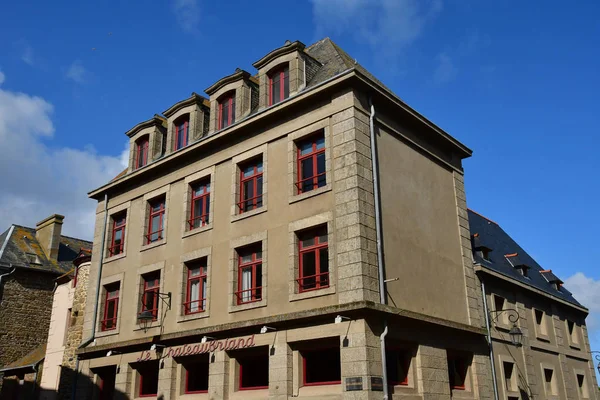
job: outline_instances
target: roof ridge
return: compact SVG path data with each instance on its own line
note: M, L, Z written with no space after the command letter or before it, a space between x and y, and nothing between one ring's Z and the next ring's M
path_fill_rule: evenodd
M499 224L485 216L477 212L470 208L467 208L468 211L470 211L475 214L483 218L489 222L493 223L498 226L500 226Z
M88 240L74 237L66 235L62 235L61 233L61 238L64 238L77 240L86 242L90 243L94 243L93 242Z

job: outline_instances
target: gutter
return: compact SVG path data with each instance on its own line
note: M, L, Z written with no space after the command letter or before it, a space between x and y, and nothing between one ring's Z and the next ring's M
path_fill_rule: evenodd
M487 340L489 348L489 355L491 362L492 381L493 385L494 395L495 400L499 400L499 397L497 381L497 377L495 365L495 360L492 340L489 314L485 286L483 279L480 279L483 299L483 303L485 316L485 320L487 332Z
M71 399L76 399L77 378L79 371L79 364L80 358L77 350L84 348L94 341L97 322L99 302L101 284L101 280L105 249L106 231L108 220L108 194L105 192L104 201L104 220L100 250L100 255L97 278L94 311L92 319L92 331L90 337L83 341L77 348L75 356L76 357L75 374L72 385L72 394Z
M380 190L379 181L378 157L376 145L376 137L374 127L375 109L370 95L369 97L369 103L370 109L369 122L371 153L375 211L376 241L379 282L380 302L384 306L386 303L387 295L386 291L385 274L383 252L381 216ZM384 329L380 337L380 342L382 365L383 400L389 400L389 393L387 371L386 346L385 339L388 333L388 328L387 319L384 317Z

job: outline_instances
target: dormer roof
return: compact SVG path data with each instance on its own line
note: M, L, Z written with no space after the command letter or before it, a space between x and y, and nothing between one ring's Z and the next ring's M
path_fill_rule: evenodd
M299 41L291 42L288 39L283 46L273 50L263 57L257 61L253 63L253 66L258 69L262 68L264 66L276 58L296 51L303 52L305 48L305 44Z
M506 259L507 259L512 266L516 268L530 268L530 266L520 257L518 253L514 253L510 254L505 254Z
M222 78L205 90L204 92L210 96L215 93L227 84L235 82L239 80L247 80L251 78L251 74L248 72L237 67L233 74L226 76Z
M157 126L161 126L166 127L166 119L156 113L151 119L141 122L136 125L128 131L127 130L126 135L130 138L134 136L139 132L144 129Z
M196 104L205 106L206 107L210 107L210 102L204 97L193 92L189 98L179 101L169 108L161 113L168 118L183 108Z

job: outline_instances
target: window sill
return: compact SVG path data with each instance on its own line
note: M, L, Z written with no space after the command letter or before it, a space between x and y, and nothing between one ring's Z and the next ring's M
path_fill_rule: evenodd
M113 330L105 331L97 330L95 336L96 338L100 338L105 337L117 335L119 334L119 329L117 326L117 328Z
M550 339L548 335L547 335L536 333L536 339L541 341L544 342L550 343Z
M313 298L334 294L335 294L336 290L335 284L326 288L315 290L298 293L290 293L289 298L290 302ZM294 280L294 286L296 283Z
M292 204L312 197L317 196L323 193L328 192L332 190L332 186L330 182L324 186L320 188L303 193L294 195L290 198L289 203L290 204Z
M108 257L103 260L103 264L104 264L118 260L123 258L126 257L126 252L124 252L114 256Z
M581 350L581 346L579 344L575 343L571 343L573 342L569 343L569 347L572 349L577 350Z
M177 324L178 323L185 322L202 319L210 317L210 313L207 309L206 311L190 314L178 315L176 319ZM188 393L191 394L193 393Z
M230 305L227 312L232 313L252 309L264 307L268 304L267 303L266 299L265 299L255 302L237 305ZM263 288L263 293L265 289L267 288Z
M260 208L240 214L233 215L231 218L231 222L236 222L243 219L251 217L255 215L263 213L267 211L267 207L265 206L260 207Z
M158 320L152 322L146 329L146 331L150 331L153 329L160 328L162 324L162 322L159 318ZM137 331L144 330L144 327L138 323L136 321L133 331Z
M454 388L452 389L451 390L451 397L454 398L474 399L475 398L473 392L468 389L464 389Z
M142 246L140 251L142 252L144 251L158 247L167 243L166 238L165 238L158 241L148 244Z
M192 230L187 230L187 231L183 233L182 238L184 238L192 236L200 233L205 232L212 229L213 227L212 223L209 224L201 227L196 228Z

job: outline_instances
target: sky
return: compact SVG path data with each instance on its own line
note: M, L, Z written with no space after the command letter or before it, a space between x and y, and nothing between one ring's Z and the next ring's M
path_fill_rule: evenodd
M281 2L174 0L157 2L107 1L97 2L25 1L4 3L0 32L0 231L12 223L34 226L35 222L53 213L65 214L65 234L92 238L95 205L85 194L114 177L122 170L126 159L127 130L196 92L203 94L203 90L238 67L253 72L252 63L287 40L299 40L308 45L327 35L414 108L473 150L473 156L464 162L468 206L502 225L545 269L552 269L591 313L587 320L593 349L600 350L600 259L598 198L600 194L599 132L600 52L600 2L581 0L566 5L565 1L419 0L324 0Z

